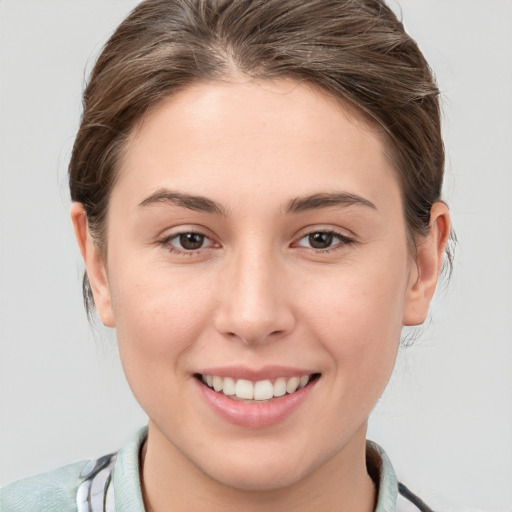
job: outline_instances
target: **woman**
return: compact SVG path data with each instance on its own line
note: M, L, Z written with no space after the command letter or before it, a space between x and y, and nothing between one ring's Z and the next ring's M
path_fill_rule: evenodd
M444 156L440 128L438 91L425 59L382 1L216 0L149 0L141 3L110 39L96 65L84 95L84 113L70 164L71 218L87 270L83 288L89 308L95 307L104 324L116 329L122 362L129 383L150 422L119 454L73 465L5 488L1 510L73 510L346 510L357 511L430 510L417 498L399 483L383 450L366 439L367 419L391 375L403 326L423 323L437 282L450 229L449 212L441 197Z

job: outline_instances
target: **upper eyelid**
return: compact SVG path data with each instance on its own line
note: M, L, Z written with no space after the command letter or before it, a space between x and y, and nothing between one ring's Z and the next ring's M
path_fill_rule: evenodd
M329 233L342 239L346 240L355 241L356 237L353 233L346 229L323 226L307 226L309 227L302 228L296 236L291 240L291 245L295 244L302 239L310 235L317 233ZM159 237L160 242L167 242L181 235L193 233L203 236L214 244L222 245L214 235L212 235L208 229L201 227L188 226L184 228L177 226L174 228L168 228L171 229L178 229L177 230Z
M299 240L309 235L317 233L328 233L347 239L355 239L356 235L347 229L331 227L323 226L309 226L304 228L299 231L298 235L296 235L295 240Z
M202 252L218 248L220 245L211 237L197 231L183 231L171 234L158 240L158 244L167 251L177 256L184 256L186 255L190 257L200 256ZM185 234L189 234L191 233L198 234L210 242L205 246L200 247L196 249L187 249L184 247L180 247L178 244L171 242L175 239Z
M206 233L203 232L198 230L181 230L176 232L165 235L162 236L163 239L171 239L187 234L196 234L211 239L212 237Z
M202 236L206 239L210 241L214 244L216 243L214 239L212 237L205 233L199 231L187 230L183 230L185 231L180 231L163 237L163 241L169 241L177 238L183 235L190 234L194 234Z
M171 239L184 234L193 233L201 235L211 239L215 239L210 230L201 226L187 225L179 225L172 227L167 227L164 231L163 229L158 237L160 240L167 239Z
M322 229L314 229L304 232L295 238L291 244L292 248L294 246L304 249L309 250L316 252L326 252L337 249L345 245L352 244L356 241L355 236L348 234L340 232L340 230L326 228ZM317 233L326 233L331 234L339 239L337 242L326 248L320 249L299 245L300 241L311 235Z
M304 234L298 237L297 236L297 241L301 240L307 237L318 233L329 234L334 236L343 240L351 240L354 238L353 237L336 231L328 230L318 230L316 231L312 231Z
M207 230L203 228L190 226L176 226L165 230L155 240L160 246L170 246L174 252L181 252L190 254L214 247L219 244L215 237L209 234ZM196 234L202 236L210 242L206 246L196 249L189 249L181 248L173 243L172 241L181 236L188 234Z

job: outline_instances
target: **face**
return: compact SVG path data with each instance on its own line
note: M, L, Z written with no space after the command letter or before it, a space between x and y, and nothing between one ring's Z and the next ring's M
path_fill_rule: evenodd
M163 454L190 471L197 470L218 482L243 489L267 489L288 486L326 468L359 456L364 449L367 418L392 373L402 325L425 315L428 302L419 288L424 275L409 252L399 182L386 154L383 135L348 108L317 89L287 81L249 82L199 84L180 92L153 110L133 133L122 160L119 178L113 190L108 213L106 261L91 256L88 268L99 313L105 324L116 327L124 370L134 394L150 418L150 439Z

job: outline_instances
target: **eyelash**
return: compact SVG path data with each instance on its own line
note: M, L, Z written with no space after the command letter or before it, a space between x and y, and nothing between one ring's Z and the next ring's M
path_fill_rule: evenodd
M215 243L206 235L200 232L196 231L185 231L176 233L166 237L159 242L163 246L171 253L180 255L193 256L197 255L199 251L213 247L215 247ZM194 235L198 236L203 237L203 242L209 240L211 243L211 245L204 247L200 247L197 249L180 249L173 245L172 241L186 235Z
M354 239L334 230L315 230L304 234L291 246L301 247L307 250L317 253L325 254L339 249L344 246L354 243ZM159 243L167 249L171 253L182 255L193 256L197 255L199 251L215 247L215 243L206 235L197 231L186 231L174 234L173 234L162 239ZM202 237L204 241L209 240L211 244L205 247L200 247L196 249L179 249L171 242L185 235L194 235ZM326 235L338 240L338 242L326 248L317 248L298 245L299 242L314 235Z
M299 238L295 245L301 241L310 237L318 234L331 236L338 241L332 245L326 248L319 248L299 246L307 250L312 251L316 253L326 254L340 249L344 246L354 243L354 239L346 235L334 230L324 230L320 229L318 230L314 230L306 233Z

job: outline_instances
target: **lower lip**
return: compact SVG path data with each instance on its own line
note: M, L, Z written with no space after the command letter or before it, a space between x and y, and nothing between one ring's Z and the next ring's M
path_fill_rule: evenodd
M235 425L255 429L267 427L278 424L283 421L295 411L306 399L316 384L319 379L315 379L306 386L295 392L281 397L276 397L267 402L259 403L249 403L236 401L219 392L216 392L205 385L197 379L195 379L201 393L203 397L213 410L222 418Z

